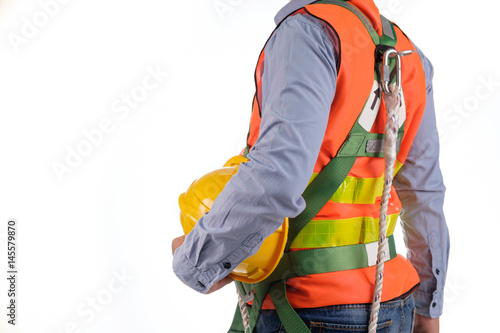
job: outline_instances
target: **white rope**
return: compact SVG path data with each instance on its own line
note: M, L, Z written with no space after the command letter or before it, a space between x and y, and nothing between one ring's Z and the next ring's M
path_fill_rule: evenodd
M249 313L248 309L246 305L248 295L244 298L241 294L239 289L238 286L236 286L238 298L238 302L239 308L241 314L244 327L245 331L245 333L249 332L249 326L250 328L249 321Z
M381 204L379 218L379 231L378 250L376 270L376 278L374 294L371 310L369 326L368 329L369 333L375 333L377 327L378 317L382 295L384 264L385 259L389 255L387 243L387 209L391 190L397 153L396 149L398 133L398 114L400 103L400 92L398 86L394 84L389 87L391 95L384 93L384 99L387 111L387 119L385 129L385 137L383 150L385 162L384 186L381 200Z

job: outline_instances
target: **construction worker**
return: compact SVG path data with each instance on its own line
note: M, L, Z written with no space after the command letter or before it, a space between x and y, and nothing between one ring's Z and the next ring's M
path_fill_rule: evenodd
M401 83L404 95L400 102L404 107L398 141L397 164L387 215L390 236L400 214L409 258L395 255L385 262L384 281L377 330L391 332L439 332L439 319L442 309L449 250L449 236L443 212L445 190L439 165L439 150L432 89L433 68L428 59L396 26L383 20L372 0L329 1L292 0L278 12L275 19L277 26L267 42L260 56L255 74L256 88L247 149L244 154L250 161L242 164L215 201L209 213L205 214L188 235L176 238L172 243L174 272L185 284L202 293L211 293L233 281L227 275L242 261L256 252L264 240L281 226L285 217L294 218L305 210L306 203L302 194L313 177L319 174L348 141L354 125L363 121L359 116L366 107L381 104L379 115L374 116L367 131L373 133L383 132L386 118L379 85L373 78L377 52L386 50L372 41L383 35L392 35L396 51L412 50L416 53L403 57ZM367 256L369 245L378 238L374 233L383 182L383 159L370 154L367 146L365 154L354 156L355 161L342 185L310 223L310 237L296 237L290 251L299 251L311 248L341 248L348 245L366 245ZM293 277L286 280L286 293L288 301L312 332L367 332L376 271L373 266ZM267 294L254 327L256 332L284 332L285 325L275 310L274 301Z

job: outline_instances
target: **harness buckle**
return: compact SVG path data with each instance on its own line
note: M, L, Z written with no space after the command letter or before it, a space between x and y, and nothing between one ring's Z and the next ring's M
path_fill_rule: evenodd
M390 92L389 86L391 79L390 58L396 58L396 68L395 66L396 74L396 80L397 92L401 91L401 57L412 54L416 51L412 50L407 50L398 52L394 48L390 48L385 51L383 55L382 75L382 86L384 93L389 94L387 95L392 95L391 90Z

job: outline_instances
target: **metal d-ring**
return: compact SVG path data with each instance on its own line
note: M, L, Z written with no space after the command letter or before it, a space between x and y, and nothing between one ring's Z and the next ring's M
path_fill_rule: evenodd
M393 95L392 94L389 89L389 85L391 80L390 77L391 71L390 73L390 68L389 64L390 58L396 58L396 85L399 91L401 88L401 57L412 54L416 51L412 50L407 50L398 52L394 48L390 48L385 52L383 56L382 77L382 86L385 93L389 95Z

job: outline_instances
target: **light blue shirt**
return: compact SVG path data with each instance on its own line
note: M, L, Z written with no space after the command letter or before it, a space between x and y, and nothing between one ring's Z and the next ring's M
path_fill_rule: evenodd
M306 206L301 195L308 184L324 137L331 104L335 95L336 79L336 62L331 37L322 22L311 16L299 14L287 18L276 29L265 47L265 69L262 79L262 121L258 140L248 155L250 161L240 166L237 174L233 176L212 206L210 212L202 217L175 253L173 261L174 272L181 280L195 290L204 293L216 282L225 277L240 263L258 250L263 240L275 231L282 223L285 217L296 217ZM439 141L436 127L432 85L433 66L418 49L425 70L427 85L427 102L423 118L406 162L394 180L394 185L400 197L404 211L402 218L409 258L419 273L421 284L415 295L418 314L434 317L441 315L449 249L449 237L442 208L445 190L439 165ZM307 0L294 0L281 9L274 20L278 23L294 11L312 2Z

